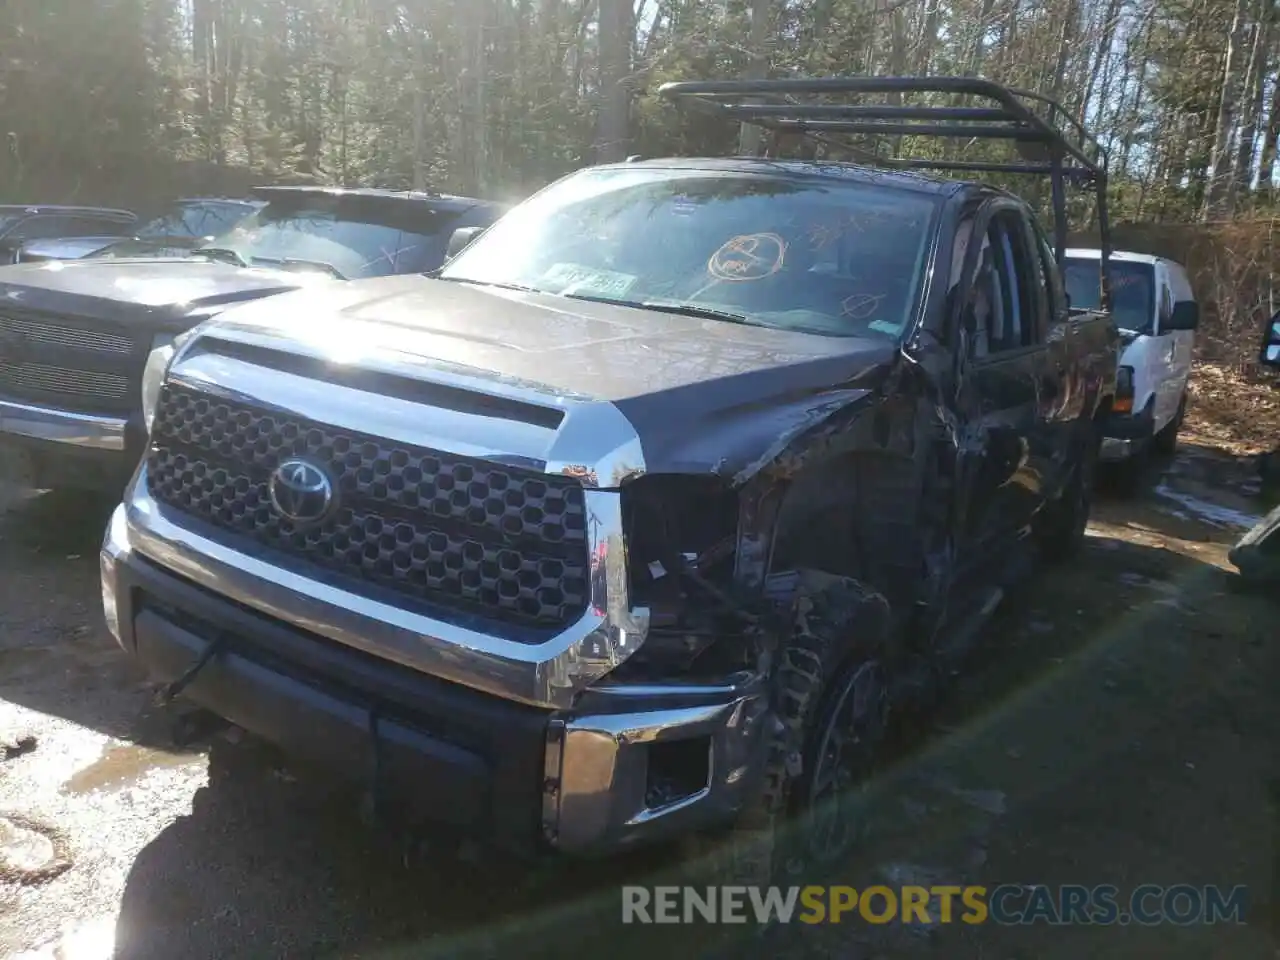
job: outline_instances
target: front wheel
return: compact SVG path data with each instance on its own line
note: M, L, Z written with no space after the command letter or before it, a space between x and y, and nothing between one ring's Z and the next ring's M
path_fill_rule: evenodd
M712 854L713 867L725 883L725 873L745 884L783 883L808 870L838 863L865 837L867 824L860 815L862 794L876 765L886 729L889 703L884 661L884 641L889 625L889 607L883 596L850 579L806 571L792 611L790 634L782 643L774 679L774 728L766 733L762 787Z
M1173 419L1153 437L1152 447L1158 454L1171 455L1176 451L1178 436L1185 416L1187 397L1184 391L1177 411Z

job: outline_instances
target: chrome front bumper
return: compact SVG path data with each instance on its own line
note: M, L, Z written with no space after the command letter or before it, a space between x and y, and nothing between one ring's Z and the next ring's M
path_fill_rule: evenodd
M174 523L148 494L146 461L142 462L113 519L107 538L131 549L168 571L268 617L386 660L508 700L555 709L570 708L579 692L606 676L639 648L648 633L648 610L631 608L628 599L620 496L616 491L586 490L590 559L590 602L581 619L541 644L527 644L437 619L314 579L283 564L275 564Z
M71 412L49 407L0 400L0 432L33 439L61 443L88 449L123 452L125 448L126 419Z
M551 844L566 853L585 854L609 852L731 822L759 787L764 725L774 722L762 684L755 675L745 675L720 685L699 686L602 687L592 697L619 711L553 719L548 740L543 816L544 833Z
M524 808L515 815L530 824L540 822L543 843L568 855L599 855L730 822L758 788L763 735L772 718L764 685L756 674L745 672L708 684L625 685L603 680L583 692L572 709L547 711L546 739L538 762L544 774L538 793L542 810L528 809L529 795L507 800ZM133 616L126 569L142 541L136 540L130 510L121 505L111 517L100 555L103 608L108 629L129 653L135 642ZM358 726L363 715L354 703L316 715L314 724L306 720L308 705L296 700L291 706L304 718L293 725L292 736L332 736L333 716L349 716ZM227 657L209 669L229 672L214 683L235 685L243 694L246 685L235 680L236 657ZM283 696L288 684L277 683L252 696ZM309 628L317 633L331 626L314 621ZM216 593L228 601L236 599L224 588Z

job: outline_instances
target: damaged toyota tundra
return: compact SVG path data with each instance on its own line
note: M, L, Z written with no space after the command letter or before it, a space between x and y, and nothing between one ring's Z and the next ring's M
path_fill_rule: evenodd
M106 532L100 564L106 621L118 642L162 683L162 700L180 696L297 756L319 761L367 788L377 807L513 851L597 856L660 840L694 838L752 871L842 855L860 838L853 807L874 766L890 712L929 697L981 635L981 626L1036 556L1060 561L1083 542L1100 433L1114 391L1117 333L1106 312L1069 309L1058 272L1066 234L1048 239L1028 204L1003 190L879 165L762 158L642 160L583 169L513 208L432 277L391 277L290 293L230 310L185 334L158 378L149 447ZM1042 144L1048 159L1010 165L1053 172L1057 215L1068 178L1106 189L1103 164L1012 93L983 82L845 80L809 82L815 92L866 95L907 82L996 100L974 116L1006 118L998 136ZM678 84L664 94L776 132L808 120L803 103L767 106L806 91L783 83ZM818 122L855 135L869 121L822 105ZM950 107L929 132L958 124Z

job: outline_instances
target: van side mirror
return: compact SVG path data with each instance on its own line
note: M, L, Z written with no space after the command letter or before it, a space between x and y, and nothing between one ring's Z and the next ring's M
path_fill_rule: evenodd
M1280 311L1269 320L1260 353L1259 363L1274 367L1280 367Z
M470 244L486 228L478 226L462 227L454 230L449 241L446 253L446 260L451 260Z
M1171 314L1167 320L1163 320L1161 324L1161 331L1193 331L1198 328L1199 318L1199 304L1194 301L1178 301L1174 306Z

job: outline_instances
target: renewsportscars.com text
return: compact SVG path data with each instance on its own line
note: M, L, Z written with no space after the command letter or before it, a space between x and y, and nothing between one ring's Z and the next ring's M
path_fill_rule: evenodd
M622 919L624 923L793 923L817 924L849 922L923 924L946 923L1018 925L1036 924L1063 925L1194 925L1245 922L1246 887L1139 885L1124 895L1116 885L1072 885L1050 886L1010 884L993 887L951 885L854 888L850 886L758 887L751 886L665 887L626 886L622 888Z

